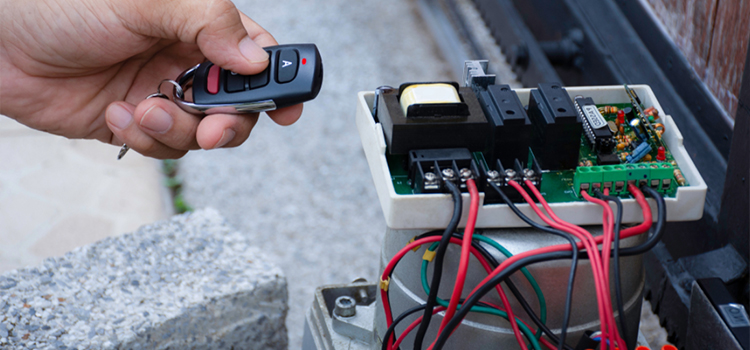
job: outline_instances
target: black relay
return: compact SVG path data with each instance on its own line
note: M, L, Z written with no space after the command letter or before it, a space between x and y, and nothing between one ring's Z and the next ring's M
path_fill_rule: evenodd
M556 83L540 83L537 89L531 90L528 108L528 114L534 126L534 135L532 141L532 150L542 168L550 170L575 169L578 165L582 127L582 122L566 90Z
M528 158L528 153L533 132L531 122L516 93L507 85L490 85L485 88L477 86L475 90L490 125L490 130L486 152L492 162L499 160L504 164L512 164L517 159L525 163Z

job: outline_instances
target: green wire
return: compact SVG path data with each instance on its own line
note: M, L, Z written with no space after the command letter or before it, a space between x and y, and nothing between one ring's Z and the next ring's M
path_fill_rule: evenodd
M547 316L547 310L546 301L542 292L538 284L535 279L525 267L521 269L521 271L531 285L538 299L540 307L540 319L543 324L546 324ZM490 245L499 251L509 259L513 255L501 245L495 241L482 235L473 235L473 238L486 243ZM540 339L542 335L542 329L537 329L535 336L536 339Z
M542 322L546 322L546 303L543 295L536 281L526 268L522 268L523 273L535 291L540 302L541 318ZM519 328L531 344L534 349L542 350L538 340L541 336L541 330L537 330L536 334L531 333L531 331L521 320L516 317ZM508 320L508 316L506 312L498 310L493 308L480 306L475 306L470 309L474 312L496 315ZM512 254L495 241L480 235L476 235L472 238L488 243L502 253L507 257L511 257ZM421 277L423 288L428 295L430 290L427 278L427 274L428 260L423 260L422 266ZM437 303L444 307L448 307L449 303L443 299L437 298ZM439 242L434 242L427 250L434 251ZM461 308L459 303L457 308Z

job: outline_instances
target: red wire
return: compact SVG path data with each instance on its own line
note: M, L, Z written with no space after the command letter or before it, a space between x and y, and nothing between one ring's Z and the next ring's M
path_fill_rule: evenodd
M602 343L608 339L607 312L603 283L603 275L601 269L602 265L598 253L598 247L592 235L587 231L578 226L566 222L558 218L554 213L542 195L530 181L526 182L527 187L532 191L552 220L548 219L541 211L522 187L514 181L509 181L509 184L515 188L524 198L537 215L547 224L555 228L571 233L580 239L589 255L597 296L597 304L602 330Z
M614 233L613 225L614 223L614 214L608 202L591 197L586 191L582 191L581 194L587 201L600 205L604 209L603 214L608 224L604 226L604 230L602 248L602 257L603 265L602 269L605 277L605 295L612 295L609 286L609 274L610 256ZM618 346L626 349L626 347L619 334L619 330L614 329L615 325L613 310L611 302L611 298L608 298L608 306L607 310L608 322L608 333L614 336ZM614 342L610 342L608 347L612 350L615 346Z
M412 249L421 245L441 240L441 236L433 236L420 239L408 244L397 253L391 260L381 276L381 280L386 280L398 261L407 253ZM384 310L386 316L387 326L390 327L393 321L387 292L381 288L381 298ZM493 270L484 257L472 246L470 246L470 252L478 259L480 263L489 274ZM509 301L503 289L498 285L496 289L505 307L509 317L513 316L515 318L512 312L508 312L510 305ZM451 238L449 243L456 244L460 244L463 242L457 238ZM386 340L390 343L391 339Z
M402 333L401 335L396 341L393 345L392 349L398 349L403 339L405 339L408 334L421 323L423 316L419 316L416 320L411 323ZM433 309L433 315L441 311L446 310L446 307L440 306Z
M470 296L483 285L487 283L495 276L508 266L521 259L538 254L542 254L552 252L563 251L572 249L569 244L558 244L558 245L543 247L521 253L513 256L504 261L490 274L481 281L469 294ZM633 236L644 233L650 228L652 221L652 216L649 205L642 193L638 188L629 183L629 191L633 194L642 210L644 218L643 223L625 230L621 231L621 239L627 238ZM584 248L585 242L577 242L578 249ZM602 240L601 236L594 238L599 242Z
M479 194L475 183L473 179L468 179L466 183L470 196L470 207L468 219L464 231L462 246L458 270L453 291L446 311L445 316L442 320L438 331L441 332L447 322L455 313L463 288L465 282L468 269L469 259L469 250L477 218L479 206Z
M423 316L420 316L407 327L393 345L392 349L397 349L400 345L403 339L415 328L420 324ZM551 342L544 338L540 338L540 342L550 350L557 350L557 347L552 344ZM446 308L441 306L436 308L433 312L434 314ZM497 306L484 302L487 304L497 309L503 310ZM527 328L531 329L531 326L527 323L525 321L521 320L527 327Z
M504 261L475 287L469 294L470 297L480 286L485 284L504 269L519 260L534 255L560 251L571 250L570 244L559 244L557 245L544 247L524 252L513 256ZM648 231L652 224L652 216L651 209L643 194L636 186L629 184L628 189L635 198L642 210L644 220L641 224L621 231L621 239L641 234ZM390 272L401 257L406 254L409 250L422 244L439 240L441 237L427 237L420 240L410 243L395 255L387 265L381 277L382 280L386 280ZM386 316L388 327L393 322L387 294L385 290L381 289L381 298ZM585 242L581 241L577 243L578 249L586 247ZM603 237L595 237L595 241L598 243L602 241ZM546 347L548 342L544 341ZM537 208L533 204L532 208Z
M463 238L462 249L457 276L454 287L448 307L439 327L438 335L448 322L454 315L458 305L463 289L468 269L469 259L469 251L479 208L479 193L473 179L467 179L467 186L471 199L469 215L464 232ZM504 293L499 293L502 302L506 310L509 322L514 333L515 338L522 350L528 350L507 297ZM490 268L486 272L491 273ZM432 349L431 345L428 349Z

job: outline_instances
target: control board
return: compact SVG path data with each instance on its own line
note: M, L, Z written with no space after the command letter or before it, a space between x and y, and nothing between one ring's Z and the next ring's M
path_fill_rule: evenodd
M491 188L491 183L508 190L504 191L526 215L535 218L533 211L507 184L510 179L522 184L527 180L540 190L553 209L562 219L577 225L601 224L602 208L581 198L582 190L591 194L599 191L620 197L624 206L622 223L637 223L642 220L641 211L627 189L628 184L651 187L665 196L669 221L695 221L702 216L706 185L682 144L682 136L672 118L664 112L650 88L646 85L579 87L566 87L552 83L529 89L512 89L506 85L494 84L494 76L491 81L469 78L463 88L454 82L408 83L399 87L359 93L356 117L358 128L388 227L395 229L445 228L452 213L452 202L443 185L447 181L453 181L465 192L464 178L475 178L480 190L481 205L476 227L518 227L525 226ZM469 196L464 192L463 199L468 206ZM455 95L446 91L454 89Z

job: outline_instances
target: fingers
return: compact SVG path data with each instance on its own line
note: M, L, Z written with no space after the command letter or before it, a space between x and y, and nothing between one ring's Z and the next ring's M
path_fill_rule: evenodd
M109 105L105 113L105 118L108 126L113 133L116 140L127 144L132 149L144 155L160 159L173 159L182 157L188 151L184 150L178 150L165 145L142 131L133 117L136 107L125 102L115 102Z
M292 124L296 122L300 117L302 113L303 108L303 104L298 104L292 106L283 108L276 110L267 112L270 118L276 123L283 126L287 126Z
M117 145L125 143L134 150L144 155L161 159L180 158L189 150L201 148L206 149L212 149L222 147L235 147L243 143L248 137L258 118L258 114L246 115L212 115L202 118L185 112L169 101L164 99L153 98L141 102L137 107L125 102L115 102L108 107L105 115L108 126L114 135L112 142Z
M248 18L242 19L240 13L230 0L176 0L170 1L132 0L129 6L123 6L120 2L113 7L122 21L132 30L140 34L161 38L179 40L183 42L197 44L205 56L215 64L243 75L250 75L259 73L267 67L269 56L253 38L265 43L276 42L267 31Z
M196 139L201 148L206 149L213 149L223 147L235 147L241 145L249 136L258 119L258 114L238 115L229 115L221 114L209 115L204 118L197 130Z

